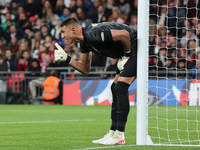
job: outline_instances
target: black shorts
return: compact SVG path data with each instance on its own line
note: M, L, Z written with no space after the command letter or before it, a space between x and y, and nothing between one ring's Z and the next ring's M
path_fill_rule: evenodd
M124 77L132 77L137 75L137 56L131 56L128 60L124 66L124 69L120 71L119 71L118 67L116 73L117 74L119 74L119 76Z
M116 73L117 74L119 74L119 76L124 77L130 77L137 76L137 42L136 42L132 45L131 46L131 55L127 62L125 63L124 68L123 70L119 71L118 67Z

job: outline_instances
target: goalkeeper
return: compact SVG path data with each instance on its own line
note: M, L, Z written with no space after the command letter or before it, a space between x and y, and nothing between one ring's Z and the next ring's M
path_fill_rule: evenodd
M81 61L75 61L56 43L57 50L54 51L55 61L63 61L67 62L70 66L84 74L88 74L90 70L91 66L92 52L105 56L113 58L119 58L117 66L118 67L114 81L111 87L112 94L113 98L111 114L112 123L109 131L102 139L92 141L92 143L98 143L101 145L108 145L125 144L125 138L124 133L128 115L130 107L129 102L129 96L128 89L130 85L136 79L137 63L137 32L132 28L126 25L122 24L107 22L103 23L92 24L86 27L81 27L79 22L76 18L69 17L64 20L60 25L61 29L61 37L67 41L70 44L74 42L79 42L81 50Z

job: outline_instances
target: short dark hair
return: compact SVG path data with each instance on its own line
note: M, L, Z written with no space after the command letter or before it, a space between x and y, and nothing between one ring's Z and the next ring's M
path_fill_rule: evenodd
M73 17L69 17L64 20L63 21L60 25L60 27L67 26L71 24L79 24L80 25L79 21L77 21L79 20Z
M58 72L55 70L51 70L50 73L51 77L52 76L58 77Z

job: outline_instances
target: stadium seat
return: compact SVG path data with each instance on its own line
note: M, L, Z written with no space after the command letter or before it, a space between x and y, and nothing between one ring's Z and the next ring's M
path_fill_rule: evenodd
M21 87L22 89L21 85L22 87L22 83L25 79L25 74L23 73L18 73L20 74L14 73L16 74L12 74L10 78L6 81L8 81L8 86L11 90L12 91L16 92L14 93L21 92Z

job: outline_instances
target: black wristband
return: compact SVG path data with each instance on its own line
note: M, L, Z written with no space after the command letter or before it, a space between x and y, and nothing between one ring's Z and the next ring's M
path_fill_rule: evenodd
M71 56L67 55L66 63L69 64L71 63Z

